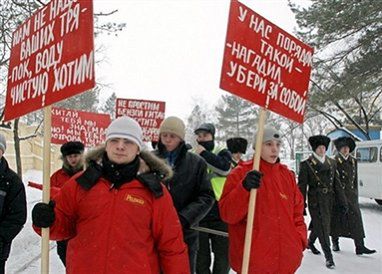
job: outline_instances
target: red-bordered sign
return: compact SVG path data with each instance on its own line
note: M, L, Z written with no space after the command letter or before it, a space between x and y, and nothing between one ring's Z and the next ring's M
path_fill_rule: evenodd
M221 88L284 116L302 124L306 107L307 97L313 54L313 49L236 0L232 0L231 3L220 85Z
M105 134L106 129L111 122L110 115L66 109L53 107L52 109L52 113L51 142L57 144L62 144L71 141L81 141L86 147L92 147L104 143L106 135Z
M155 101L135 99L125 99L117 98L116 103L116 117L124 116L128 116L135 119L139 123L142 128L143 132L143 140L147 142L152 141L159 141L159 129L160 125L164 119L165 115L165 102L159 101Z
M94 69L93 16L93 0L64 1L53 0L36 12L22 24L18 28L13 34L11 53L9 67L7 91L5 110L5 120L10 120L90 89L95 86Z

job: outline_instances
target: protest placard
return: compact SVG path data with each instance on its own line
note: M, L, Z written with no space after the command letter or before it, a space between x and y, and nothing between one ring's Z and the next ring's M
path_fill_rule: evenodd
M307 97L312 61L313 49L241 3L237 1L231 1L230 12L225 47L220 86L221 88L270 110L282 115L297 122L302 123L306 107Z
M143 140L146 142L155 141L155 142L159 140L159 128L165 116L165 102L159 101L155 101L136 99L125 99L117 98L116 103L116 117L124 116L128 116L135 119L139 123L142 128L143 132Z
M5 120L10 120L52 104L56 102L90 89L95 86L94 69L93 16L93 6L92 1L84 0L72 0L64 1L52 0L20 25L13 34L8 76L7 92L5 110Z
M62 144L69 141L81 141L87 147L93 147L105 142L105 135L106 129L111 122L110 115L66 109L53 107L52 110L51 142L57 144Z

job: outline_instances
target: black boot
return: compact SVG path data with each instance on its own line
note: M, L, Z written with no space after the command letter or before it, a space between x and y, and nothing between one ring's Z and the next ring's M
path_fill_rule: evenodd
M330 269L334 269L335 268L335 264L333 260L333 257L330 251L330 249L326 252L325 253L326 263L326 267Z
M336 252L340 251L339 242L339 238L332 237L332 250Z
M333 260L334 259L326 259L326 267L330 269L334 269L335 268L335 264Z
M356 250L355 250L357 255L367 254L371 254L376 253L376 250L371 250L366 247L365 248L364 241L363 239L359 240L354 240L356 246Z
M307 249L310 249L313 254L318 255L322 253L315 247L313 242L309 241L308 240L308 244Z

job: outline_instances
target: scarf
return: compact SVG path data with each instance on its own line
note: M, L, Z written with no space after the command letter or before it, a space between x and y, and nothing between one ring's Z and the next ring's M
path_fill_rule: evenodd
M118 189L122 184L127 183L133 180L136 176L139 169L139 158L137 155L133 161L127 164L117 164L110 161L105 153L102 159L102 174L104 178L111 182L113 187Z

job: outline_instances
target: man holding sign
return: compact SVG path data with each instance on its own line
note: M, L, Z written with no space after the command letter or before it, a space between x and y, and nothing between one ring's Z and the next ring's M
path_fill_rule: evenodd
M266 143L275 140L266 135L265 143L262 142L266 111L270 110L275 112L299 123L304 121L312 62L313 49L238 1L231 0L220 85L221 88L263 107L259 112L257 141L255 145L256 151L252 168L259 171L260 157L262 158L260 170L265 169L272 174L271 178L265 174L263 181L265 187L259 189L260 175L254 171L245 176L251 167L244 164L240 165L227 182L225 193L221 201L226 220L231 227L229 231L231 242L235 247L231 246L232 265L235 270L239 270L239 264L242 260L241 273L293 273L300 264L303 246L300 251L292 240L293 233L297 239L296 228L290 227L292 219L302 233L302 211L297 214L294 207L299 207L299 194L295 194L295 180L293 175L281 165L276 162L280 149L276 144ZM268 250L269 254L261 252L252 246L252 236L262 234L275 238L267 239L277 244L279 253ZM277 234L272 234L273 227L267 227L270 223L280 229L281 223L287 227L287 231L291 232L290 238ZM232 200L239 200L240 214L231 215L227 205L232 204ZM264 204L270 203L273 210L270 215L281 219L271 221L267 215L263 216ZM253 244L258 247L267 244L260 237L253 239ZM236 193L246 189L250 191L249 198L245 199ZM278 194L285 200L281 203L277 201L269 201L270 197L276 198ZM259 230L259 218L266 222L260 226L264 231ZM287 254L284 249L289 246L294 248ZM255 229L253 229L254 211L258 212L255 217ZM290 189L285 193L278 188L286 189L289 184ZM259 192L260 201L256 201L257 187ZM275 239L282 241L286 246L280 245ZM288 178L287 182L281 181L281 177ZM238 249L244 244L243 253ZM263 256L273 253L276 257ZM246 181L244 188L239 182ZM284 210L283 215L279 215L279 210ZM289 224L285 218L290 215ZM236 250L239 254L233 254L232 250ZM268 189L274 188L275 194ZM262 208L258 211L257 204ZM272 150L273 144L277 147ZM244 209L248 205L248 210Z
M307 244L307 230L302 213L304 206L303 198L296 184L294 173L280 163L279 156L281 144L281 134L272 127L265 127L261 151L260 171L252 170L253 161L242 162L228 175L219 206L222 219L227 222L230 240L230 260L231 266L236 272L240 273L243 257L243 251L248 209L248 202L251 189L257 189L257 197L254 224L252 234L252 242L248 273L252 274L259 273L294 273L301 264L304 250Z
M66 273L89 273L128 274L132 273L149 274L156 273L177 274L189 274L189 263L180 223L169 192L159 183L172 175L171 169L159 159L150 153L143 151L142 129L136 121L128 117L120 117L113 121L107 129L105 145L94 150L87 155L87 167L84 172L71 178L49 204L45 203L37 203L32 211L32 218L35 230L39 233L41 227L50 227L50 236L52 240L71 239L68 243Z

